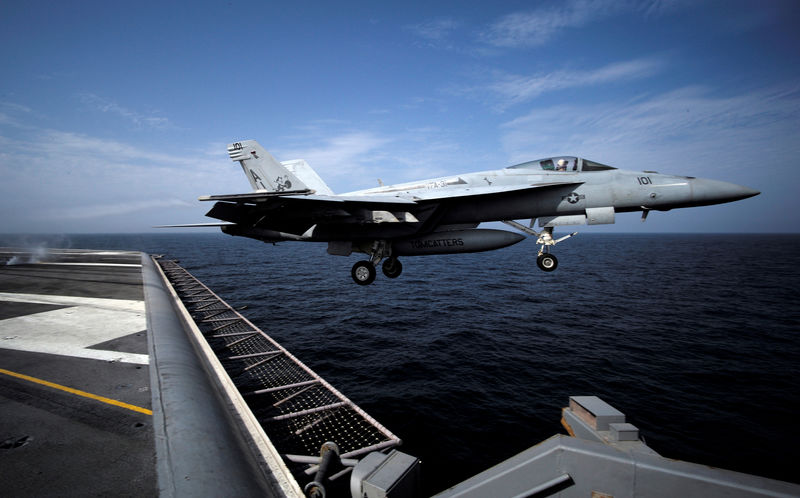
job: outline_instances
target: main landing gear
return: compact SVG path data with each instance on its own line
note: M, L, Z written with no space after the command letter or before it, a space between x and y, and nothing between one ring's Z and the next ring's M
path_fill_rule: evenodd
M352 266L351 275L356 284L365 285L369 285L376 279L376 272L374 264L370 261L359 261Z
M369 260L359 261L354 264L351 271L351 276L356 283L360 285L370 285L375 279L377 274L376 269L377 264L385 257L382 266L382 271L385 276L389 278L398 278L402 272L402 264L397 258L391 255L391 247L384 241L378 241L373 244Z
M550 253L550 247L577 234L577 231L557 239L553 239L553 227L544 227L542 232L537 232L532 228L536 219L531 219L531 227L527 227L515 221L503 221L503 223L518 229L529 235L537 237L537 244L540 244L536 262L538 267L545 272L553 272L558 266L558 261L555 255Z
M399 277L402 272L402 265L400 261L395 257L390 257L383 262L382 266L382 270L385 276L389 278L395 278Z
M375 264L371 261L366 260L356 262L352 268L351 275L354 281L361 285L370 285L375 279L377 274ZM398 278L402 272L402 264L397 258L391 257L382 262L382 271L385 276L389 278Z

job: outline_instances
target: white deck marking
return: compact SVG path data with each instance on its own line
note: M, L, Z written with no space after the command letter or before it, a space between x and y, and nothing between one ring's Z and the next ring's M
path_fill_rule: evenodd
M143 301L30 294L0 293L0 302L13 302L60 305L70 307L0 320L0 348L61 355L138 364L149 364L149 355L102 350L86 349L93 345L146 330L145 306Z

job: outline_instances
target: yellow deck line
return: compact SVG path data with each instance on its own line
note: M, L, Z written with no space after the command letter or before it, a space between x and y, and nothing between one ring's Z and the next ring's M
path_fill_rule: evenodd
M17 378L35 383L98 401L130 410L148 415L152 415L152 411L148 409L126 403L65 386L64 386L40 379L0 368L0 373Z

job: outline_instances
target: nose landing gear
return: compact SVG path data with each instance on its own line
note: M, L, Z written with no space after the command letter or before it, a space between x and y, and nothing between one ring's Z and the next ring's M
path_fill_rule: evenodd
M502 222L519 230L529 235L537 237L537 244L541 244L537 256L537 266L542 270L546 272L552 272L558 267L558 261L554 254L550 254L550 247L577 234L577 231L554 240L553 238L553 227L544 227L542 232L538 232L515 221L510 220ZM535 220L531 219L531 228Z
M557 268L558 264L557 258L553 254L547 253L540 253L537 258L537 266L542 270L548 272L554 271Z

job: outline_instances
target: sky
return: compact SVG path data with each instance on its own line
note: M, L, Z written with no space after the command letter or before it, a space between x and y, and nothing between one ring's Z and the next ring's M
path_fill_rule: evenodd
M637 214L620 214L614 227L586 227L582 230L653 232L800 232L800 4L794 0L619 0L376 2L245 2L237 0L208 2L50 2L32 1L0 3L0 233L83 233L154 232L153 225L214 221L204 216L211 206L196 200L201 195L239 193L251 189L240 169L226 154L227 143L255 138L279 160L305 159L336 192L454 174L493 169L552 155L576 155L621 168L726 180L758 189L763 194L737 203L651 214L643 224Z

